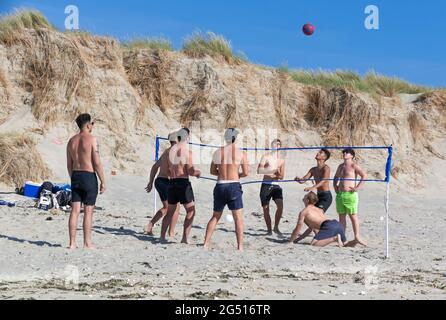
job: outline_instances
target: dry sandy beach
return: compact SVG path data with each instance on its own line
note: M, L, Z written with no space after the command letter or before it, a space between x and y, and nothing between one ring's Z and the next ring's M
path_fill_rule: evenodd
M66 250L68 213L53 214L35 209L0 207L0 245L2 258L0 264L0 299L104 299L115 298L146 299L412 299L446 299L446 262L443 235L446 219L442 214L446 201L439 197L427 198L427 194L409 195L395 188L391 195L391 259L384 259L384 223L380 219L383 214L383 185L368 185L361 195L360 211L364 236L369 242L369 248L339 248L335 246L315 248L305 244L287 245L278 236L267 236L257 197L258 185L244 186L245 208L245 252L236 253L234 225L222 218L214 237L211 251L205 251L201 245L206 224L211 214L210 190L214 186L211 181L193 180L197 202L197 213L189 245L180 244L182 225L177 226L175 240L170 244L160 244L156 238L143 235L142 228L152 214L153 198L144 192L145 179L133 176L109 177L109 191L99 198L97 205L103 210L96 211L93 238L98 249L93 251L82 249L72 251ZM301 207L302 188L296 184L288 184L284 186L285 208L282 230L287 237L295 226L297 214ZM2 198L17 199L15 195L2 194ZM82 245L82 232L79 228L78 245ZM334 219L335 213L332 206L327 214ZM425 210L423 203L429 202L429 210ZM159 236L159 224L154 233Z

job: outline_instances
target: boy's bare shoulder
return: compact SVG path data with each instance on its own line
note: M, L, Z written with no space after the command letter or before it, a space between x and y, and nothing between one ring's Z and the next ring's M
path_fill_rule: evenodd
M309 212L309 208L307 207L303 209L300 213L300 215L302 215L303 216L308 214Z

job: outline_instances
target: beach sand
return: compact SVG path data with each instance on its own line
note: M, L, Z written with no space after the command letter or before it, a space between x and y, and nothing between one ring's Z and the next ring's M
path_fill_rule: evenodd
M143 235L143 228L153 214L153 195L145 193L146 178L120 174L108 178L109 190L99 197L94 218L93 239L97 250L82 249L82 226L79 220L78 243L79 249L72 251L66 249L68 242L68 214L61 211L55 214L30 208L0 206L0 245L2 258L0 262L0 299L238 299L446 299L446 267L444 241L446 218L443 213L446 201L439 196L424 194L405 194L400 187L391 188L390 217L390 259L384 259L384 204L385 184L368 184L360 193L360 217L363 236L369 243L369 247L339 248L334 245L323 248L314 248L308 245L310 237L300 244L288 245L278 236L267 236L258 197L259 185L244 185L245 252L237 252L234 224L225 219L226 210L213 237L211 251L206 251L202 246L206 225L212 213L212 181L192 179L196 197L197 212L190 238L191 245L180 244L184 214L182 209L175 237L170 244L160 244L156 237ZM303 186L294 183L284 184L285 207L281 228L287 238L295 226L298 212L302 209ZM2 198L13 200L21 197L4 193L12 190L2 187ZM337 218L333 205L327 213L330 218ZM160 223L154 229L155 236L159 236ZM353 237L349 222L347 238Z

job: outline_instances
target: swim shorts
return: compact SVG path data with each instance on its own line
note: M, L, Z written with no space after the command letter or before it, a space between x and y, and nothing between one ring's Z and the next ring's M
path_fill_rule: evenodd
M194 201L194 195L192 187L190 181L187 179L178 178L176 179L170 179L167 191L168 204L174 205L178 203L185 204L190 203Z
M272 184L262 183L260 191L260 198L262 206L268 205L272 199L274 200L283 199L283 195L282 188L278 185Z
M341 224L336 220L326 220L321 224L320 229L316 236L315 235L314 240L322 240L332 238L338 235L339 234L343 243L346 242L346 239L344 230Z
M354 215L358 213L358 207L359 197L357 192L339 192L336 196L336 207L338 214L343 215L347 214L352 215Z
M155 188L157 191L159 195L162 202L167 201L168 197L168 192L169 178L161 177L157 177L155 181Z
M93 206L95 205L98 193L98 183L97 179L96 174L92 172L80 171L73 171L71 179L72 198L72 202L80 202L88 206Z
M222 212L227 204L229 210L238 210L243 208L243 202L242 197L243 193L241 184L238 181L233 183L229 183L217 184L214 188L213 194L214 198L214 212Z
M317 194L318 198L318 202L314 205L317 207L323 210L325 214L327 211L331 205L333 200L332 195L333 194L329 191L325 191L327 192L318 192Z

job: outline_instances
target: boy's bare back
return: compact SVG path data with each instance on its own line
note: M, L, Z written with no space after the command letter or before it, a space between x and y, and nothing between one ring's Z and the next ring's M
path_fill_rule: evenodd
M246 153L241 151L235 144L231 144L221 148L214 153L213 162L218 168L218 180L227 180L236 181L240 179L240 175L239 168L247 162Z
M97 147L97 143L95 137L90 134L85 134L81 133L72 137L69 142L67 147L68 153L71 159L72 163L72 171L78 171L95 172L94 167L94 160L93 156L95 147Z

